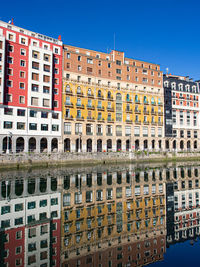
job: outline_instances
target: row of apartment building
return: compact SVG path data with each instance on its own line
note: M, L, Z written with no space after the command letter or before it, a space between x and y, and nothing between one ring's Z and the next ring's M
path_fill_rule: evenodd
M74 266L142 266L146 264L162 260L166 251L166 246L189 239L193 240L200 235L200 197L199 180L200 166L183 166L179 165L166 168L147 168L143 170L128 166L122 166L118 168L107 168L96 170L89 168L80 171L74 170L70 173L67 169L57 170L46 170L23 173L15 173L9 172L2 174L0 185L0 265L5 266L63 266L67 267Z
M5 152L31 151L40 152L66 151L73 152L77 151L90 152L139 150L182 150L199 149L198 137L200 128L199 121L199 81L195 82L187 77L183 77L171 75L163 75L159 65L125 57L124 52L113 50L109 53L104 53L63 44L60 37L56 39L26 30L11 24L0 21L0 114L1 118L0 127L0 153Z

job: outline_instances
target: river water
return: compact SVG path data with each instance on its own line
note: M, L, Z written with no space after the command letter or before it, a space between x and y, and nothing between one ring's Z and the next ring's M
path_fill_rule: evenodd
M91 167L69 167L25 170L21 171L6 171L0 173L0 266L12 267L17 266L45 267L50 266L59 266L72 267L81 266L93 267L156 266L199 266L200 234L200 162L187 163L147 164L126 165L122 164L114 165L102 165Z

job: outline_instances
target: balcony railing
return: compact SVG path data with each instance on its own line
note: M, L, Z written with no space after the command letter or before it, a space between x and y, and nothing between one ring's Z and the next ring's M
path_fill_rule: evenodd
M65 94L68 95L72 95L72 93L73 95L72 90L68 91L66 89Z
M76 119L82 121L84 120L84 117L82 117L76 116Z
M114 112L114 108L110 107L107 107L107 111L112 112Z
M104 107L97 106L97 109L101 111L104 111L105 110Z
M87 120L90 121L95 121L95 118L93 117L87 117Z
M71 103L65 103L66 108L67 107L69 107L73 108L73 104Z
M86 108L85 107L84 104L76 104L76 107L82 109Z
M137 114L141 114L141 111L136 109L135 110L136 115Z
M87 94L87 97L90 98L94 98L94 94Z
M87 109L91 110L95 110L95 106L91 106L87 105Z
M65 116L65 119L68 120L73 120L73 116L72 115L70 116Z

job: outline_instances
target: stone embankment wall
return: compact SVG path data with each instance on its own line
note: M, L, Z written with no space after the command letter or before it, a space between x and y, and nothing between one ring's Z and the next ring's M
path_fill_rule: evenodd
M109 164L113 163L134 162L132 163L141 162L149 162L156 161L160 162L165 161L172 161L200 160L200 153L146 153L142 152L138 153L126 152L111 152L107 153L104 152L100 153L46 153L32 153L10 154L0 154L0 169L5 168L23 168L37 166L45 167L49 166L68 165L80 165L87 164L85 165L98 164Z

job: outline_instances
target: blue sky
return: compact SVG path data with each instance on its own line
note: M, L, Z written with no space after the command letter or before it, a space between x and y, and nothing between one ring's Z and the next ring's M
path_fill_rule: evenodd
M115 34L115 46L117 50L125 51L125 56L133 58L160 64L163 71L168 67L170 73L182 75L188 75L192 78L196 79L200 79L200 70L199 66L200 58L200 33L199 15L200 1L196 0L139 0L107 1L103 0L99 1L94 0L76 1L55 1L49 0L21 1L12 0L8 1L1 1L0 20L9 21L13 16L15 25L22 27L57 38L60 33L64 43L72 45L104 52L111 50L114 46L114 32Z

